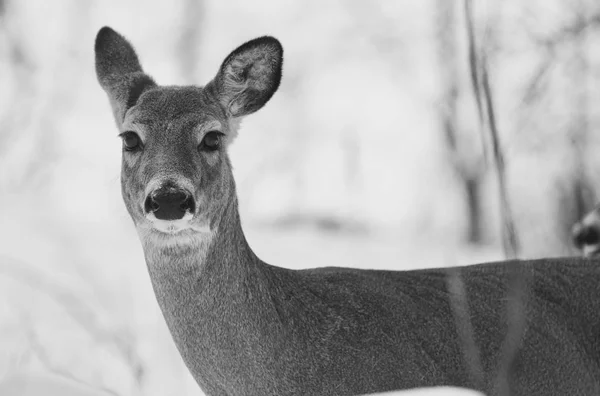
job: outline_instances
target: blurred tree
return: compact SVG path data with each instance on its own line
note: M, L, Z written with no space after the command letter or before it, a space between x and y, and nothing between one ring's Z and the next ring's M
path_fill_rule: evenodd
M82 73L74 71L80 65L76 62L81 54L70 48L84 48L76 41L87 39L85 35L80 34L88 25L90 3L74 0L69 0L68 12L63 13L65 31L72 34L66 34L60 52L55 53L53 57L43 60L43 65L37 64L42 56L39 52L41 47L34 47L27 39L27 19L21 2L4 0L4 5L0 9L0 25L8 45L6 54L13 82L8 93L8 109L0 114L0 157L4 169L10 169L10 173L2 174L4 183L10 184L12 190L34 186L46 180L43 176L47 174L58 155L59 145L56 128L70 108L76 93L73 89Z
M437 50L441 89L440 94L439 116L451 164L463 189L468 217L466 235L466 240L473 244L481 244L485 238L484 214L482 208L482 184L485 178L486 168L481 147L468 143L474 140L478 140L476 135L469 132L465 126L459 124L458 110L458 100L461 89L459 73L458 46L456 33L457 15L456 3L443 0L436 0L434 15L435 19L434 24L436 30L435 39Z
M536 141L537 150L554 154L551 158L564 158L562 166L548 181L553 193L547 198L551 208L543 237L543 246L533 247L535 255L547 255L562 256L575 253L571 240L571 227L596 204L596 190L591 175L594 171L590 146L593 142L591 132L595 129L593 113L594 105L592 91L597 77L593 67L594 52L588 37L600 26L600 9L594 1L578 0L560 5L561 14L549 27L541 28L539 18L527 19L523 25L529 37L531 52L535 54L536 64L526 81L518 108L519 114L515 131L528 130L529 141ZM540 16L539 5L525 7L530 13L535 12Z
M575 250L571 240L571 232L573 225L592 209L596 202L595 192L588 174L585 162L589 155L587 148L589 143L590 125L590 98L589 89L591 81L590 70L588 36L588 31L590 27L590 6L586 0L578 0L572 3L575 16L574 29L568 30L578 32L572 43L572 64L570 76L572 83L569 87L574 98L570 115L568 134L572 145L570 156L573 162L570 177L565 181L558 181L557 215L559 231L563 245L557 253L562 254L574 254Z
M492 23L488 22L484 31L484 36L480 43L476 39L476 27L474 6L471 0L464 0L464 11L468 45L468 51L469 67L474 95L477 106L481 138L484 143L484 158L489 158L489 164L495 170L500 207L500 216L502 224L502 240L505 257L510 259L518 257L520 249L509 193L506 181L506 177L504 149L501 144L497 118L497 112L489 76L489 54L495 52L497 23L499 9L496 10ZM488 47L492 47L492 51L488 51Z
M0 37L4 42L0 56L6 60L8 72L2 85L6 87L3 93L6 106L0 114L0 158L5 158L17 139L19 133L28 122L28 118L22 110L32 108L36 90L34 83L34 74L36 70L30 53L30 49L26 47L23 36L19 32L16 15L16 1L0 0Z

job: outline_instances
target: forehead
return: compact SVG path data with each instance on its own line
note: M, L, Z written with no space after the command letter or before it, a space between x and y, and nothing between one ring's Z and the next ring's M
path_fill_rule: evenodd
M171 122L181 118L193 119L199 122L203 122L211 120L221 120L226 118L225 113L221 106L201 87L190 87L169 86L165 87L157 87L147 91L142 94L135 105L131 108L126 117L137 123L148 124L159 122Z

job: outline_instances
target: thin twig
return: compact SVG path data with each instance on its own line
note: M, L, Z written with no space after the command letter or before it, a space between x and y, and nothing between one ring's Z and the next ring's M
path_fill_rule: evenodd
M519 245L518 238L508 194L506 183L505 163L503 153L500 144L492 94L486 65L483 61L481 65L482 75L482 84L483 92L488 118L488 123L493 155L497 176L503 224L503 241L505 254L507 258L512 259L517 258L519 250Z
M472 18L472 9L470 0L464 0L465 10L468 44L468 57L470 68L469 67L473 92L475 101L476 101L478 117L481 128L484 123L483 106L479 89L480 83L477 65L476 42L474 30L474 24Z
M537 39L538 44L554 51L561 45L570 41L578 38L590 28L595 28L600 26L600 14L595 14L585 18L577 18L573 24L564 27L550 37L543 39Z

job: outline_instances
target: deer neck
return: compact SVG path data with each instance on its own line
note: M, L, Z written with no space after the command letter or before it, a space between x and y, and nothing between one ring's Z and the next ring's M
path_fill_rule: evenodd
M248 339L263 338L265 330L258 322L265 313L272 311L270 294L264 290L271 284L271 267L261 262L251 250L243 234L237 209L237 200L235 196L226 206L220 220L211 232L190 243L176 246L156 245L150 238L142 239L147 263L155 294L173 338L186 364L201 385L205 379L220 377L219 365L226 361L238 361L240 352L250 353Z
M225 206L221 215L206 232L184 237L179 241L160 242L150 237L142 237L143 248L151 279L162 310L180 310L184 302L205 303L202 298L213 298L222 293L232 296L232 291L243 289L247 286L246 281L261 276L265 266L255 255L248 244L243 233L237 207L237 199L234 195ZM185 300L179 301L184 296L188 296Z

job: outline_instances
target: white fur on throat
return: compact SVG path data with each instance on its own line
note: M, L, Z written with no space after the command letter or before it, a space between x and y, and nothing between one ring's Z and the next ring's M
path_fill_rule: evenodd
M194 263L201 264L205 259L211 243L217 231L210 227L208 220L192 222L192 214L186 213L183 219L173 221L157 220L153 214L146 216L148 221L137 225L138 235L141 241L148 265L161 267L167 263L192 255L194 256Z

